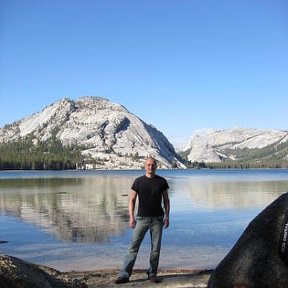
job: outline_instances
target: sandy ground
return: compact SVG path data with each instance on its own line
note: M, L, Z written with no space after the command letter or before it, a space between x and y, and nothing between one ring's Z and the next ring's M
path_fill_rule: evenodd
M114 281L117 277L117 270L106 270L86 272L67 272L67 274L74 279L77 279L86 284L89 288L100 287L104 288L109 287L111 288L116 287L156 287L163 288L161 287L186 288L192 288L201 287L206 288L210 275L212 271L188 270L177 270L175 269L171 270L159 270L158 275L160 282L156 284L149 281L144 270L134 270L129 282L124 284L115 284Z
M134 269L129 282L122 284L115 284L115 280L118 276L118 270L98 270L83 272L74 271L68 272L61 272L47 266L33 264L12 256L4 255L0 254L0 287L6 288L15 287L19 288L28 287L49 288L53 287L86 288L93 288L100 287L104 288L109 287L156 287L187 288L206 287L211 274L212 270L194 270L172 269L160 269L158 272L160 283L153 283L147 279L146 271L142 270Z

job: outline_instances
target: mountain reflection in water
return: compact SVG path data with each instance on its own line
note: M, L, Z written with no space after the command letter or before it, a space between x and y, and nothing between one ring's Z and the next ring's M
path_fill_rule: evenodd
M126 178L104 177L95 177L93 178L67 178L29 179L15 179L1 180L1 187L0 208L3 213L20 218L21 220L34 223L60 238L67 241L88 242L97 243L105 241L109 236L121 234L126 227L129 220L127 190L128 192L132 181ZM122 194L124 190L127 194Z

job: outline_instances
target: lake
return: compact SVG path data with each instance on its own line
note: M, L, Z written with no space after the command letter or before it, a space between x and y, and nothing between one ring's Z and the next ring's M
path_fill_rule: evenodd
M77 271L115 268L119 268L126 253L132 232L129 228L128 197L133 180L145 172L141 170L97 171L0 171L0 240L9 242L0 244L0 252L39 264L44 264L62 271L79 270ZM160 263L160 268L207 269L214 268L229 251L252 219L268 205L282 194L288 191L288 169L238 170L204 170L157 170L158 174L166 178L170 187L171 214L170 227L164 232ZM149 234L147 234L139 252L135 268L147 269L150 247Z

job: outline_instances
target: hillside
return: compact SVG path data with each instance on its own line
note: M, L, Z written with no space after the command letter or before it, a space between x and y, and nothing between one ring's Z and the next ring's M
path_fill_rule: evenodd
M125 107L100 97L83 97L75 101L66 98L50 105L41 111L5 127L0 130L0 143L15 146L19 142L27 146L31 143L31 151L35 148L39 153L39 149L47 154L51 154L50 147L56 143L68 148L75 153L80 152L81 156L81 163L77 163L77 168L91 168L124 169L141 168L143 165L143 160L148 156L154 156L159 162L160 167L164 168L179 167L184 167L179 156L176 153L173 146L162 133L152 126L147 124L135 115L129 112ZM38 147L50 143L43 151ZM75 158L80 159L78 154Z
M244 162L251 162L264 164L273 161L283 162L288 161L288 131L263 129L240 128L238 127L225 130L209 130L205 133L201 135L194 135L186 149L182 154L188 161L193 162L216 163L230 162L234 161L239 163Z

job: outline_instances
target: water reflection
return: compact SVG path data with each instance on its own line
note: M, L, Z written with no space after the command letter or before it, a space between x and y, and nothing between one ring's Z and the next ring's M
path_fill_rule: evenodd
M128 216L128 203L127 190L131 185L131 179L123 177L119 178L115 177L93 177L95 178L47 179L17 179L1 180L0 185L1 189L0 206L1 211L6 214L14 216L28 222L32 222L42 226L45 230L54 234L61 239L71 241L88 242L97 243L105 241L109 236L121 234L127 226Z
M123 235L128 226L129 215L128 210L128 194L135 175L122 173L118 174L85 176L76 174L72 177L50 178L28 178L0 179L0 212L13 216L27 222L34 223L40 226L46 231L65 241L92 243L104 243L112 236ZM189 213L186 222L193 217L193 211L204 210L224 209L263 208L269 204L281 194L288 191L288 180L270 180L255 178L249 179L229 178L207 175L184 177L177 177L177 171L174 176L170 174L166 177L170 186L171 210L172 216Z
M254 207L264 207L273 201L284 192L288 191L288 182L283 180L281 181L265 181L265 178L261 181L221 181L209 179L193 179L189 178L184 181L182 180L182 184L177 182L177 187L182 186L183 191L187 193L195 205L201 205L207 208L222 209L226 208L233 209L237 208L237 209Z

